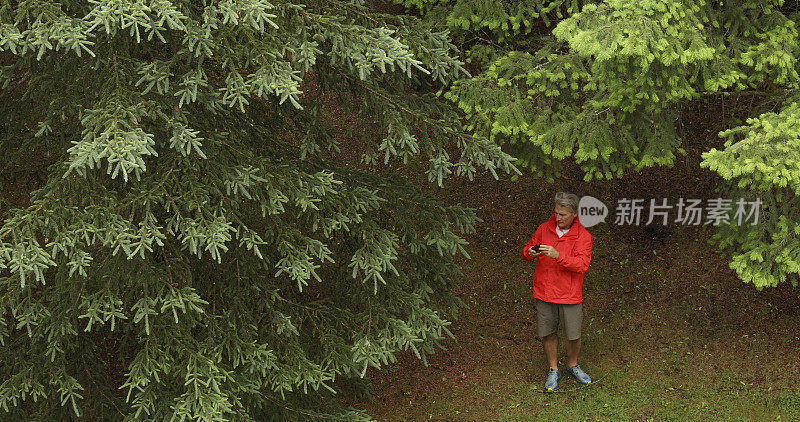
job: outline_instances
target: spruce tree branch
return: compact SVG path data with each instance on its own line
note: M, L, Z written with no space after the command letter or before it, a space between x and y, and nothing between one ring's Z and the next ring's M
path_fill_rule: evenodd
M330 311L324 309L316 308L309 307L295 302L284 298L285 297L279 296L278 295L278 299L282 301L290 304L294 306L299 307L311 312L324 313L330 313Z
M10 84L4 89L0 93L0 101L5 97L5 95L13 91L21 84L27 80L31 74L29 69L27 72Z
M376 44L373 40L366 38L362 35L347 29L344 25L332 23L325 20L323 15L310 13L300 9L300 13L304 15L309 21L316 22L323 25L334 27L342 32L353 36L366 43L371 44L382 50L383 45ZM410 38L401 36L400 39L407 42L415 44L419 47L424 47L423 45L415 41ZM387 23L373 19L369 20L374 24L383 26ZM446 55L446 61L452 64L456 62L456 60ZM394 28L396 34L400 35L397 27ZM361 16L366 16L360 11ZM336 3L342 4L340 1ZM251 37L249 33L247 37Z
M300 13L306 17L309 21L333 27L339 30L344 33L348 34L366 42L371 41L364 38L364 36L346 29L344 25L332 23L325 20L323 15L309 13L304 10L299 10ZM381 45L372 43L379 48L382 47Z
M31 213L27 214L18 222L13 226L5 230L4 232L0 233L0 241L4 239L9 233L11 233L24 222L28 219L36 214L44 207L45 203L43 200Z
M446 131L457 132L449 127L444 126L439 123L431 121L428 117L420 113L418 113L406 107L387 95L377 90L345 73L338 71L338 74L361 87L385 100L400 110L433 126L441 126Z
M174 170L177 163L177 157L173 162L170 168L159 183L154 187L148 191L142 193L128 202L119 207L118 210L124 209L135 202L144 197L151 194L164 185L167 180Z
M504 52L506 52L507 48L501 45L490 39L482 37L480 31L475 31L473 37L470 39L465 41L465 44L468 44L476 40L476 39L484 42L485 43L490 45L497 50Z
M355 5L349 3L336 0L329 0L343 8L348 8L352 10L358 15L366 19L375 26L383 27L387 25L387 21L381 21L365 13ZM322 14L314 15L302 10L301 13L305 15L308 19L323 24L336 27L343 32L354 36L362 40L366 39L360 34L345 30L341 25L338 25L325 21L320 18L326 15ZM401 40L410 44L414 44L421 48L425 48L424 45L408 37L402 36L399 29L403 23L400 16L385 14L380 14L381 17L387 20L394 18L400 21L397 26L393 26L394 31L399 35ZM451 64L456 63L457 60L447 55L444 55L445 61ZM379 49L382 46L378 45Z
M121 210L129 206L140 199L151 194L164 185L169 177L175 169L177 162L177 157L173 162L170 168L158 184L158 185L146 192L142 193L126 203L118 207L117 210ZM45 197L36 208L22 218L13 226L6 229L0 233L0 241L1 241L27 220L34 216L43 209L46 204Z
M364 12L357 6L351 3L337 0L328 0L322 2L323 4L328 3L334 3L344 8L348 8L355 12L358 15L364 18L372 23L377 25L381 25L385 23L380 21L372 16ZM381 17L388 18L397 16L387 15L381 14Z
M351 3L339 1L340 0L327 0L333 3L338 4L340 7L349 8L359 15L370 21L374 25L382 26L387 23L384 21L380 21L365 13L356 6ZM400 20L399 24L402 25L402 18L397 15L381 14L380 16L385 19L392 19L392 18ZM402 37L403 40L416 45L419 47L424 47L423 45L407 37ZM452 64L456 62L456 60L449 56L445 55L446 61Z
M426 207L430 205L400 196L396 196L394 192L389 191L384 187L387 185L381 186L375 185L354 176L356 172L350 169L344 168L322 160L323 165L310 160L302 160L298 157L292 157L295 161L307 164L321 171L333 171L337 174L346 178L351 183L371 188L377 191L381 191L395 199L422 207ZM296 147L288 143L274 140L283 146L285 152L296 151ZM254 129L263 135L267 135L259 125L249 122ZM238 152L234 147L226 143L223 144ZM261 165L260 164L248 156L253 164Z
M77 312L78 304L88 282L88 277L85 277L82 284L81 283L81 288L77 295L72 307L73 308L73 312ZM100 265L94 272L99 273L104 267L106 263L111 255L107 254L103 260Z
M406 107L389 96L367 85L347 74L342 72L338 72L340 75L370 92L383 99L398 109L426 123L430 126L441 130L448 134L457 136L463 139L470 140L476 140L475 136L459 131L448 125L433 120L421 113L416 112ZM519 172L513 164L511 164L511 168Z

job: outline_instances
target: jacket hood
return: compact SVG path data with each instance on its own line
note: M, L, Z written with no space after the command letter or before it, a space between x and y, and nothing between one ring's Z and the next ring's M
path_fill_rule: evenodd
M572 225L569 230L564 236L577 236L577 234L581 229L585 229L580 222L578 214L576 215ZM548 222L548 226L554 233L557 225L555 212L552 212L550 220Z

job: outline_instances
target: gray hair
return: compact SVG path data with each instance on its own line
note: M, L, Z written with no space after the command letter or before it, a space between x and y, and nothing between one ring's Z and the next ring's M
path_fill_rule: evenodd
M555 196L555 205L570 208L572 212L577 214L578 212L579 197L577 195L567 192L558 192Z

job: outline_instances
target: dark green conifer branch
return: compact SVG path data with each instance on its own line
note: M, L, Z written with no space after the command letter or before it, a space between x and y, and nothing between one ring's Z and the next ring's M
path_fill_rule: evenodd
M264 0L180 1L155 0L67 1L0 1L0 84L4 169L42 160L49 174L25 206L7 211L0 234L0 405L11 419L87 418L121 420L279 420L308 418L365 420L364 412L340 408L332 398L337 378L364 377L366 369L392 363L398 351L410 349L424 361L448 335L460 303L451 290L460 273L454 255L465 254L463 234L474 231L475 210L442 204L385 166L393 159L421 170L440 185L451 174L472 176L478 169L515 171L512 158L486 139L463 133L456 110L429 95L408 95L438 89L467 74L446 32L429 30L416 18L376 12L357 3L269 2ZM381 153L381 164L368 173L335 158L342 146ZM374 124L377 131L343 133L335 119L351 115L354 125ZM445 151L462 153L455 162Z

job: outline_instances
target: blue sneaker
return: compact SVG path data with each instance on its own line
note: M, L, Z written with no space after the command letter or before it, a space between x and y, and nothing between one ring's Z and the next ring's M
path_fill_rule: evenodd
M577 365L571 368L567 367L566 372L571 375L580 383L584 385L589 385L592 381L591 377L582 370L579 365Z
M550 369L548 373L547 379L545 385L545 391L553 391L558 388L558 381L561 377L561 372L558 370Z

